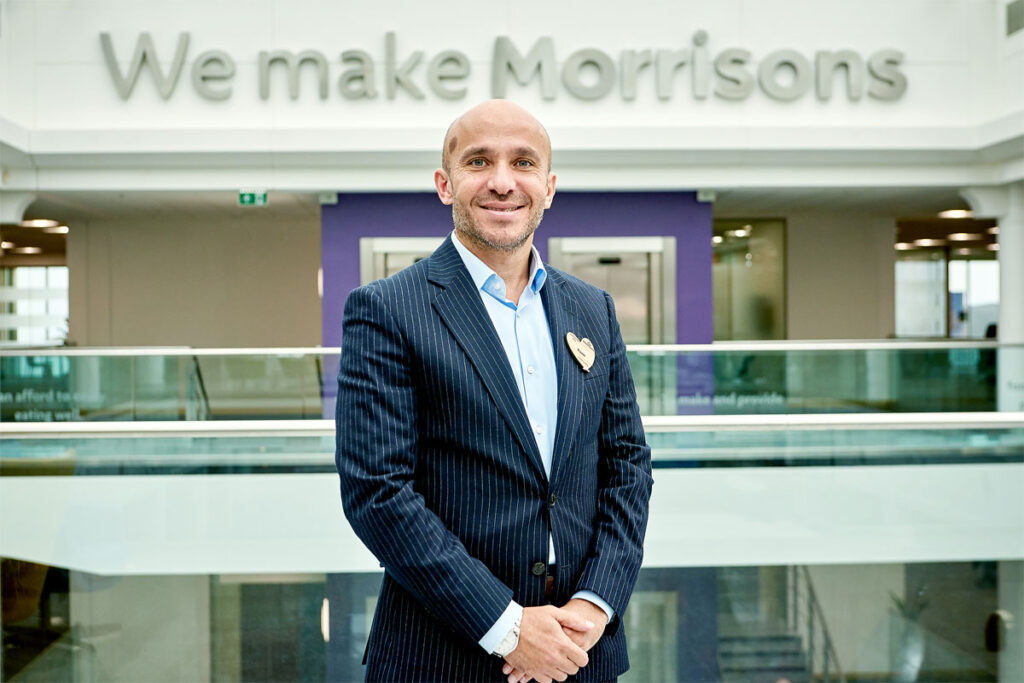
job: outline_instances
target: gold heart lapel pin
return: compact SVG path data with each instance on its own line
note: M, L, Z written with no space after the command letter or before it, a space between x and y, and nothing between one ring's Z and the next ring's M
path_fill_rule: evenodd
M568 332L565 337L568 348L582 369L587 373L592 366L596 357L596 352L592 342L587 338L579 339L574 333Z

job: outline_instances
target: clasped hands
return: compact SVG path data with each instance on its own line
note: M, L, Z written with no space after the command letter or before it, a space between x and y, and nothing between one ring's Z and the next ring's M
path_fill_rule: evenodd
M509 683L525 683L532 680L542 683L565 680L570 675L574 675L590 661L587 652L602 635L607 624L607 615L600 607L584 599L574 598L561 608L550 605L524 608L520 629L519 645L507 656L503 669Z

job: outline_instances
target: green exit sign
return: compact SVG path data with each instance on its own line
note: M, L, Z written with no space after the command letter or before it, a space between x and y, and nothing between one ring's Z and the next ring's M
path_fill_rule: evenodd
M244 189L239 191L239 206L263 206L267 204L267 191L258 189Z

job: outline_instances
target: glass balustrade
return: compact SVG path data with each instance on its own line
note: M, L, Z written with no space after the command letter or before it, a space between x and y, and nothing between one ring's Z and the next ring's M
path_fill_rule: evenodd
M318 419L323 417L323 355L317 350L280 350L273 352L232 351L216 353L198 350L162 349L158 351L121 350L106 352L58 351L35 355L0 353L0 422L175 420L286 419ZM337 354L327 356L337 367Z
M991 346L975 348L979 356L960 358L961 347L760 350L719 348L651 347L630 350L653 456L655 483L643 570L622 624L630 643L631 670L622 681L1024 681L1019 632L1024 606L1024 414L954 401L955 375L982 381L977 361ZM0 434L0 547L4 681L357 681L382 572L344 522L333 466L334 426L324 415L323 384L337 355L317 353L4 356ZM710 369L710 393L698 378L700 368Z
M722 416L681 416L674 418L643 418L655 468L931 464L1024 462L1024 416L1020 413L948 413L939 418L919 413L895 415L838 415L822 421L814 416L745 416L743 421ZM78 429L73 425L4 425L0 432L4 449L0 462L0 474L121 474L334 472L334 422L322 420L313 422L221 422L214 425L181 424L175 431L149 432L152 423L132 423L115 432Z
M981 342L864 342L830 343L771 342L676 346L633 346L627 351L643 415L881 412L944 412L996 410L998 366L1024 368L1024 346ZM318 419L332 415L338 359L338 349L218 350L177 349L117 350L58 349L35 351L0 351L0 422L283 419Z
M1024 536L1024 503L1019 495L1024 459L1024 416L1018 413L893 414L646 417L655 466L655 493L644 568L622 623L631 643L632 670L623 681L933 680L1016 681L1021 673L1013 621L1024 605L1024 571L1019 538ZM282 422L5 424L0 432L0 503L2 514L3 681L152 681L357 680L381 574L365 552L344 550L325 563L319 552L346 541L328 530L310 534L316 524L343 525L333 469L333 426L330 421ZM762 560L787 554L807 561L787 564ZM246 521L260 508L270 508L266 520ZM316 481L317 500L298 491ZM67 561L38 562L51 553ZM714 561L739 555L744 563ZM234 563L232 572L209 569Z
M885 412L987 411L996 409L996 384L999 361L1020 368L1024 359L1024 347L991 343L858 342L838 343L765 342L761 343L721 343L708 346L633 347L629 355L643 415Z

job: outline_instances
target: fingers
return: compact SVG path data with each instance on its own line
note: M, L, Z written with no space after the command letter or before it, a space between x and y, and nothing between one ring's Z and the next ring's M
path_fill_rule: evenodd
M593 624L567 610L548 605L524 608L519 641L515 649L507 656L502 671L508 683L527 683L531 678L539 683L549 683L553 680L563 681L570 675L576 674L581 666L585 666L589 661L586 651L568 635L563 623L571 629L579 629L578 635L593 628Z
M585 632L594 628L595 624L591 621L572 611L564 609L556 609L555 617L562 627L576 631Z
M522 670L514 667L510 664L506 662L502 667L503 674L507 676L508 683L528 683L532 678Z
M580 667L575 665L570 661L565 664L562 669L555 672L549 677L536 673L532 676L522 670L512 666L506 662L502 669L507 678L508 683L528 683L532 680L542 683L549 682L553 680L560 681L566 680L568 676L577 674Z
M588 650L591 645L591 639L590 635L584 632L581 632L570 629L563 629L563 631L570 640L579 647L584 650Z
M571 643L572 646L569 650L568 657L571 662L576 665L577 669L584 667L589 663L589 656L584 650L575 643ZM572 670L571 674L575 674L577 672Z

